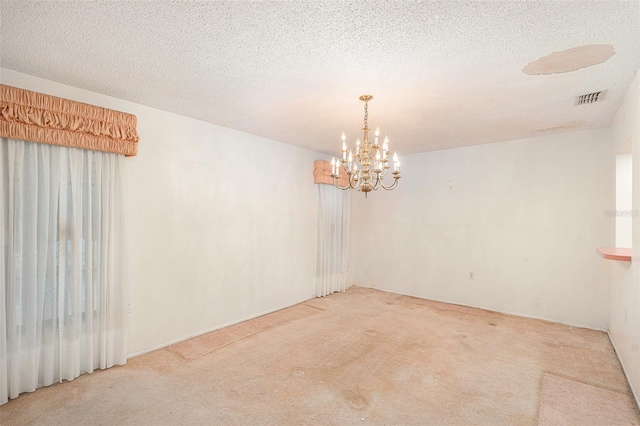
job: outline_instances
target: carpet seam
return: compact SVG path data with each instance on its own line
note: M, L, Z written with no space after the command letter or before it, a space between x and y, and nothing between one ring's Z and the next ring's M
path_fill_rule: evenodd
M541 377L542 377L546 374L552 376L558 377L566 380L570 380L578 383L597 388L620 394L626 396L630 395L630 392L626 392L615 389L597 384L586 382L587 381L577 379L573 377L554 372L547 371L543 371Z
M318 312L313 312L308 315L298 318L284 320L268 326L261 330L256 331L252 333L245 335L215 348L209 351L195 357L188 358L184 357L177 352L171 349L171 346L167 347L166 349L176 354L182 360L187 363L199 359L212 353L216 351L246 338L256 335L265 331L276 327L285 323L295 321L317 313ZM302 306L311 307L303 303ZM214 333L223 329L212 331ZM317 308L319 310L324 311L324 310ZM277 311L273 313L281 312Z
M277 308L272 310L268 310L236 321L232 321L205 331L199 332L158 345L132 353L127 355L127 360L159 350L168 348L172 346L186 341L195 338L239 324L277 312L303 303L315 298L312 295L311 297L301 300L292 304Z

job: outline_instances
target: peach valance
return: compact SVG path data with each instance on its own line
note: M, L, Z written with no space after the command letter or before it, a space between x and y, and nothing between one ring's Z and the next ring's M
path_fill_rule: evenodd
M324 160L318 160L314 162L314 169L313 173L314 177L314 184L328 184L333 185L333 179L331 176L331 162ZM347 174L345 168L341 165L340 172L340 177L338 180L338 184L342 186L348 185Z
M10 138L57 145L135 156L139 139L136 128L137 120L135 115L30 91L10 86L0 84L0 137Z

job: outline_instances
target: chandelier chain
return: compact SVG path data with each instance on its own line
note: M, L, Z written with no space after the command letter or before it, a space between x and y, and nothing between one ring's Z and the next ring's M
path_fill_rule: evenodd
M368 101L365 101L365 105L364 108L365 112L364 119L364 128L367 129L368 129Z

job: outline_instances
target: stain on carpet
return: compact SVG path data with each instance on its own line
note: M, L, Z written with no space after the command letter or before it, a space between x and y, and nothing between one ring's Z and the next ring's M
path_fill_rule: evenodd
M364 390L357 386L356 388L350 389L346 391L344 397L351 407L357 410L361 410L367 407L370 403L370 398L366 394Z

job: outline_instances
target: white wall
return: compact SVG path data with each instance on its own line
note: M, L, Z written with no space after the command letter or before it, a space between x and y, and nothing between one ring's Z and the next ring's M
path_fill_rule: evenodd
M134 354L292 304L312 297L315 226L315 195L312 175L313 161L325 157L311 151L140 105L67 86L0 68L0 81L5 84L114 109L137 115L140 138L139 156L125 160L128 183L127 212L129 252L130 324L129 354Z
M609 129L598 129L405 156L402 161L404 176L393 192L376 192L367 199L356 197L353 203L354 283L404 294L601 329L606 329L608 320L608 292L604 262L595 252L596 247L613 245L614 232L603 210L613 209L612 166L608 159L611 152Z
M617 145L612 147L608 128L406 156L402 157L404 176L395 192L373 194L366 201L361 194L352 194L352 225L351 282L406 294L604 329L610 323L611 335L634 384L640 384L640 297L638 273L640 262L640 218L633 217L634 264L606 261L595 256L595 247L613 245L615 231L613 220L602 213L613 208L613 161L601 161L614 155L630 135L640 136L638 76L611 128ZM141 138L138 157L127 159L128 195L130 318L130 354L134 354L312 297L315 197L311 176L312 162L324 155L185 117L0 68L1 83L137 114ZM633 193L634 212L640 208L640 184ZM633 163L640 164L640 143L633 144ZM638 182L640 167L633 167L634 182ZM611 283L611 305L607 307Z
M640 155L640 71L636 76L622 104L615 117L611 128L613 140L613 146L610 158L614 161L617 153L626 146L631 145L632 151L632 168L633 182L637 184L632 186L632 204L633 208L632 225L632 262L607 262L610 293L609 333L628 378L637 400L637 396L640 389L640 218L638 214L640 210Z
M632 152L627 153L623 153L615 155L615 209L616 213L615 222L615 247L624 248L632 248L632 210L633 206L632 201Z

